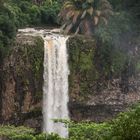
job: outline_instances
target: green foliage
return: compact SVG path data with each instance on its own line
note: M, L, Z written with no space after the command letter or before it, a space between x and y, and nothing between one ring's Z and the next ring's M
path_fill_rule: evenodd
M36 5L34 5L29 8L30 18L31 24L39 24L41 21L40 22L41 18L41 13L39 9Z
M83 34L89 35L93 35L95 26L97 26L99 22L102 19L106 25L107 23L108 17L113 14L112 9L112 7L108 1L109 0L101 0L97 1L91 0L67 0L63 5L63 6L59 15L60 16L60 20L62 20L63 24L62 28L66 34L73 32L76 34L78 33Z
M116 13L115 12L114 16L111 17L109 21L109 24L106 26L105 26L101 23L95 30L95 35L101 39L103 43L108 42L111 44L113 44L115 46L120 45L118 44L120 41L122 33L123 34L131 31L132 29L132 25L131 18L128 13L121 11Z
M60 10L61 5L60 4L58 1L53 1L51 5L48 5L46 1L46 4L40 7L41 13L41 20L43 24L58 24L57 17L58 14Z
M97 124L92 122L84 122L78 123L66 121L64 121L69 127L69 138L63 139L65 138L61 138L56 134L43 134L35 135L34 131L31 129L23 127L5 126L1 126L0 129L0 136L6 136L12 140L139 140L140 138L140 106L139 104L135 106L127 112L122 113L115 119L110 122Z
M125 62L128 58L131 60L131 57L125 49L126 49L123 43L125 43L125 41L123 39L126 34L130 34L132 30L133 26L132 19L129 14L123 11L121 11L114 13L115 14L111 17L110 17L108 25L104 26L101 22L95 30L95 35L97 39L98 45L98 53L100 57L99 56L99 61L102 65L100 73L102 75L111 76L113 73L116 77L116 75L119 75L122 70L123 70Z
M22 44L22 42L21 40L20 46L17 45L15 40L15 46L17 46L17 50L19 56L18 60L19 58L20 63L15 66L15 70L17 74L20 78L20 81L22 81L22 88L24 89L28 89L30 87L30 83L34 85L35 92L34 93L34 98L37 102L38 101L42 99L42 93L43 75L43 65L44 47L44 42L42 38L40 37L29 37L32 43L30 43ZM37 109L35 112L31 112L34 113L31 115L37 115L39 111ZM26 73L30 73L31 77L29 77L28 77ZM33 77L33 81L35 81L32 83L32 78L30 78ZM25 37L27 38L22 40L24 40L28 39L28 37ZM12 48L11 52L13 50ZM27 67L24 66L26 65ZM20 65L21 64L23 65Z
M86 122L78 123L73 122L69 123L69 139L72 140L139 140L140 138L140 104L136 105L128 111L120 114L119 115L116 119L113 120L109 123L104 123L98 124L90 122Z
M140 61L138 59L136 66L136 72L139 72L140 70Z
M34 133L34 130L30 128L27 128L22 126L18 127L12 126L0 126L0 136L15 137L21 135L19 136L24 135L30 135Z
M44 134L40 134L36 136L36 140L46 140L46 134L42 133Z
M109 0L112 5L113 5L114 9L118 10L116 11L123 10L124 10L131 13L131 15L135 17L135 18L139 18L140 20L140 7L139 9L140 5L140 1L138 0L132 0L134 1L130 0L119 0L115 1L113 0Z
M33 137L35 136L24 134L26 135L19 135L13 136L12 135L11 140L37 140Z
M140 105L135 106L133 109L132 109L125 113L121 113L118 117L118 118L113 121L112 130L112 137L115 137L116 139L117 140L117 138L121 140L139 140L140 138Z
M133 33L138 31L140 28L139 24L140 22L140 11L138 7L140 6L140 1L136 0L119 0L113 1L115 0L109 0L109 1L113 7L114 11L114 12L113 16L111 16L107 25L108 26L104 26L103 23L99 23L101 24L95 29L95 36L100 38L103 42L109 42L109 44L111 44L116 47L120 47L124 48L125 47L121 45L121 41L119 41L123 38L123 34L125 37L125 33L126 34L130 36Z
M100 75L106 77L107 79L113 77L111 78L118 76L120 76L122 71L123 71L124 67L125 64L128 58L128 57L127 53L123 51L123 49L118 47L114 47L110 42L105 42L103 43L100 39L99 42L100 42L98 47L96 51L96 52L98 56L95 60L95 64L98 58L98 60L97 69Z
M40 5L39 5L31 0L30 1L26 0L8 0L6 1L0 1L0 48L1 60L3 56L4 58L5 51L6 53L9 49L9 47L13 41L14 38L16 34L18 28L24 27L27 26L37 26L51 24L57 24L57 15L59 12L61 6L59 2L57 0L49 1L45 1Z
M15 18L12 11L9 10L9 6L5 4L6 5L2 4L4 5L1 5L0 12L0 54L2 54L1 56L1 60L4 57L7 51L7 48L12 41L12 40L16 33Z
M93 59L93 54L92 50L90 50L92 51L87 54L81 52L79 63L80 63L80 70L87 71L89 71L91 68L93 64L92 57Z
M29 1L23 0L19 2L15 1L14 0L14 4L18 6L21 11L21 15L19 15L23 18L24 18L25 25L23 26L28 25L35 25L33 26L48 24L57 24L57 15L59 11L61 6L59 1L55 0L51 1L44 1L41 5L35 4L37 3L32 3L32 1Z
M7 125L9 126L0 126L0 136L4 136L9 138L11 140L64 140L57 135L58 134L53 134L53 133L49 135L44 134L44 133L37 135L35 135L35 131L33 129L22 126L18 127L12 126Z
M56 134L55 134L51 133L53 134L47 135L47 140L63 140L63 138L62 138Z
M106 123L98 124L90 122L84 122L82 123L71 123L70 125L69 132L70 140L94 140L92 139L97 140L105 140L106 136L108 136L110 133L111 127L110 125Z
M27 56L24 57L29 57L29 59L31 63L32 69L36 79L38 79L40 77L39 73L40 75L40 71L41 73L43 69L43 63L42 65L43 59L43 55L42 55L44 52L44 47L43 49L44 43L42 39L42 38L36 37L35 43L37 47L30 48L30 47L28 48L27 46L27 50L25 52L27 51Z

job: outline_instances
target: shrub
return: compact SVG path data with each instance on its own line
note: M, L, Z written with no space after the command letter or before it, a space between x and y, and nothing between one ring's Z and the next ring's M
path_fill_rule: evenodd
M27 128L22 126L18 127L12 126L7 125L9 126L0 126L0 136L6 136L10 138L15 137L17 137L20 136L18 137L25 136L29 135L34 134L34 130L30 128Z
M37 26L41 24L56 24L57 22L57 14L59 13L60 7L60 3L57 1L56 0L52 2L52 4L45 1L43 5L42 6L38 5L35 5L32 0L5 0L7 1L2 0L1 2L0 0L0 59L2 62L2 59L5 55L6 53L4 52L8 52L9 48L10 45L11 47L11 44L16 34L17 30L17 28L19 28L27 26L33 26L31 25Z
M55 1L51 4L51 5L46 3L45 5L41 6L41 20L43 24L58 24L57 21L57 16L60 10L60 6L61 7L59 2Z
M36 140L36 138L32 135L14 135L16 136L12 136L11 139L12 140Z
M140 105L137 105L137 106L125 113L121 113L118 117L117 119L113 120L112 130L112 134L111 134L113 138L116 138L116 140L120 139L121 140L139 140L140 138Z
M41 13L38 7L39 6L34 5L30 7L29 10L30 18L31 24L36 24L34 25L40 24L41 20Z
M122 113L115 119L110 122L106 123L101 123L99 124L91 122L84 122L78 123L65 121L63 121L69 125L69 138L67 138L65 139L60 137L56 134L43 134L35 135L34 131L31 129L23 127L5 126L1 126L0 129L0 136L6 136L11 140L139 140L140 138L140 105L137 105L131 109L127 112Z
M13 16L11 15L13 15L12 11L10 11L8 6L4 6L4 4L2 8L1 6L0 13L0 53L2 54L1 57L1 61L2 59L5 55L8 50L9 49L7 49L12 40L16 33L15 17Z
M69 133L70 137L70 140L105 140L108 135L109 135L110 131L111 128L109 124L105 123L99 124L88 122L85 122L81 123L77 123L79 124L72 123L72 125L70 125Z

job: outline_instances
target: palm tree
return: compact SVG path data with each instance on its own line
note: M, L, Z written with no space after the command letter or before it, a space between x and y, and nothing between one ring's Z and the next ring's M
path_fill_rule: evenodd
M62 29L62 31L63 29L65 34L71 33L75 33L75 34L79 33L89 35L93 35L95 26L97 26L99 22L104 21L105 24L107 24L109 16L113 14L112 7L110 3L106 0L99 0L96 2L93 0L67 0L64 4L60 12L59 16L60 20L62 23L63 24Z

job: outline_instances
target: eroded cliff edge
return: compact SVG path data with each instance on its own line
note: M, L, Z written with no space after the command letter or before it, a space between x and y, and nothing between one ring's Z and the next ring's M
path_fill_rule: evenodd
M69 94L70 98L69 105L70 115L72 119L77 121L84 120L90 120L99 122L111 119L113 117L120 112L125 110L128 106L139 101L140 99L140 81L139 74L140 66L139 57L140 51L138 45L134 44L130 54L132 55L131 60L130 57L127 53L119 48L112 48L105 45L101 43L99 44L93 39L83 36L73 36L75 37L70 37L67 43L68 48L70 73L69 78ZM43 95L42 91L43 79L43 61L44 47L43 40L39 37L33 37L29 36L19 35L16 39L13 49L9 53L9 54L5 59L0 73L0 96L1 102L0 106L1 123L8 123L20 125L24 124L24 125L36 128L41 130L42 118L42 99Z

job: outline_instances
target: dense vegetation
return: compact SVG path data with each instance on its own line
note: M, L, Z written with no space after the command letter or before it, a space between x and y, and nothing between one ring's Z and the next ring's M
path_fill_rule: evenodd
M60 0L62 1L56 0L17 0L1 0L0 3L0 56L2 61L2 58L6 53L8 49L12 46L11 44L16 34L18 28L30 26L40 26L40 27L49 25L54 26L58 26L65 23L62 28L66 29L66 34L70 31L78 33L83 33L92 34L100 39L104 42L109 42L109 44L116 43L121 37L121 35L132 32L140 30L139 24L140 18L140 1L136 0L133 1L129 0L120 1L122 0L115 1L113 0L100 0L98 5L98 0L92 1L94 0L83 0L85 1L77 0ZM65 2L63 8L61 2ZM57 18L59 13L61 18ZM112 15L112 9L115 14Z
M11 44L16 34L18 28L20 28L30 26L42 26L46 25L47 26L51 24L51 26L57 26L57 16L59 12L60 8L60 4L57 0L53 1L50 4L50 1L44 1L41 3L36 3L35 1L31 0L5 0L1 0L0 3L0 60L7 52L7 50L13 45Z
M140 138L140 105L136 105L135 107L131 108L128 112L122 113L115 119L110 122L109 122L98 124L90 122L77 123L73 122L67 122L69 126L69 137L68 139L60 138L58 135L54 134L47 135L43 134L36 134L33 129L31 129L23 127L5 126L1 126L0 129L0 136L4 136L9 138L12 140L139 140Z
M98 0L44 0L36 1L38 0L0 0L0 65L2 62L2 58L7 54L9 49L12 47L12 43L16 35L18 28L31 27L37 26L38 27L55 26L59 26L63 25L62 29L64 29L66 33L78 33L85 34L87 30L87 35L93 35L97 40L97 44L101 50L101 55L103 62L103 67L109 71L110 74L113 71L118 72L116 67L107 67L111 60L113 65L113 59L108 61L107 58L112 58L107 56L110 55L118 54L114 57L122 60L120 52L110 53L113 47L113 51L116 51L115 46L124 51L130 48L125 48L122 43L122 41L128 43L128 38L132 39L138 37L140 33L140 0L102 0L102 6L98 8ZM69 132L70 136L68 140L140 140L140 104L132 109L128 112L122 113L114 120L110 122L99 124L88 122L79 123L75 124L74 122L68 122L69 128ZM0 136L5 136L13 140L65 140L54 134L49 135L41 134L36 134L33 129L28 129L23 127L5 126L0 126ZM66 1L63 8L61 3ZM71 5L72 9L66 9ZM78 7L80 3L83 7ZM107 11L105 14L105 9ZM61 14L58 16L59 12ZM128 45L125 46L129 47Z
M65 26L67 25L67 33L74 26L76 26L76 30L73 31L77 32L85 33L85 27L88 32L94 32L95 36L100 36L103 40L107 40L111 41L115 36L115 38L122 33L134 30L133 27L139 29L138 25L140 17L140 9L139 11L140 2L137 0L132 1L130 0L119 1L109 0L111 4L106 0L99 0L101 1L98 5L97 0L93 1L93 0L88 1L88 0L83 1L79 0L78 1L72 0L66 0L66 3L64 3L64 9L63 7L59 16L64 18L59 21L58 18L58 14L60 11L62 5L61 2L63 1L53 0L42 0L38 1L32 0L1 0L0 3L0 48L1 56L3 55L5 47L12 46L8 44L10 44L14 37L18 28L29 26L44 26L49 25L54 26L62 24L64 22L66 23ZM100 16L104 23L108 23L108 25L102 24L102 21L99 26L94 27L99 21ZM114 14L109 20L108 17L111 13L112 15L112 10L112 6L114 10ZM71 10L67 9L68 7L72 7ZM88 27L88 23L93 26ZM94 22L91 24L91 19ZM89 13L90 17L86 14ZM68 13L67 16L64 14ZM71 19L73 23L72 25ZM82 7L79 6L82 5Z

